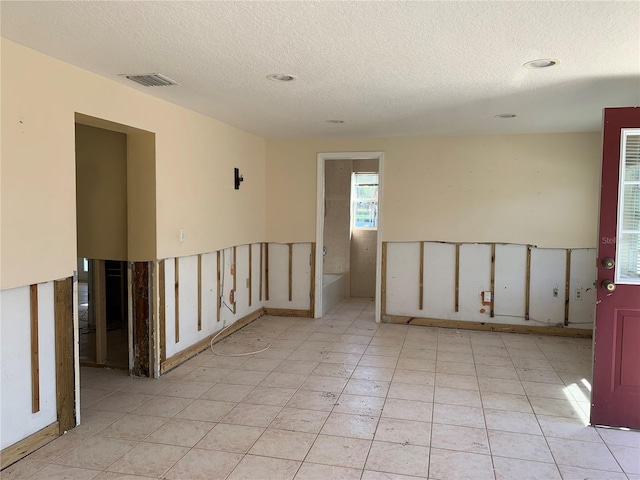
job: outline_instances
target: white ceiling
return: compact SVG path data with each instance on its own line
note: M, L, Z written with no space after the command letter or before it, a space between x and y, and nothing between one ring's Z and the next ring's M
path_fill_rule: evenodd
M476 2L314 1L310 2L242 1L207 2L85 1L59 2L1 1L1 36L132 87L265 137L338 136L375 136L598 131L603 107L640 105L640 2L541 2ZM144 88L117 75L124 73L144 73L159 72L181 83L182 87ZM559 66L541 70L523 69L524 62L540 58L560 59ZM265 79L271 72L297 75L297 80L283 85ZM499 113L515 113L519 116L510 120L494 118ZM325 123L329 119L345 120L341 125Z

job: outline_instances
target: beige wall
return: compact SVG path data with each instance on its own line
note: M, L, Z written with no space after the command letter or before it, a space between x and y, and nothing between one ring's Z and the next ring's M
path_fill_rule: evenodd
M125 134L78 124L76 130L77 229L78 257L96 259L127 260L127 138Z
M3 39L0 43L2 63L1 76L2 141L1 150L1 289L69 276L76 267L76 216L75 191L74 113L78 112L154 133L156 137L155 181L157 238L157 258L188 255L264 240L265 232L265 140L210 118L152 97L144 93L46 56ZM239 191L233 189L233 167L239 167L245 179ZM180 227L186 230L185 242L179 240ZM46 71L46 81L41 80Z
M313 241L315 237L316 177L317 152L384 151L382 220L384 241L430 240L456 242L494 242L529 243L544 247L596 247L601 147L599 132L570 134L389 138L283 139L267 140L267 240L274 242L298 242Z

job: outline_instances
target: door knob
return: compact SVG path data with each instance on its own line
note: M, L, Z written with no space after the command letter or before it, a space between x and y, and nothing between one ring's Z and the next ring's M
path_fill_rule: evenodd
M616 288L616 286L614 282L610 280L604 280L601 285L603 289L609 292L613 292Z
M607 257L602 260L602 266L606 269L613 269L615 265L615 263L614 259L610 257Z

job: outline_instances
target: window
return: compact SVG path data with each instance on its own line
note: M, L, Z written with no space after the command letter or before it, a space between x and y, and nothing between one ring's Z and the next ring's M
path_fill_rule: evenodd
M622 129L622 136L619 189L617 246L616 255L616 283L629 284L640 284L640 130Z
M378 173L352 173L352 190L351 194L352 206L352 229L377 229L378 223Z

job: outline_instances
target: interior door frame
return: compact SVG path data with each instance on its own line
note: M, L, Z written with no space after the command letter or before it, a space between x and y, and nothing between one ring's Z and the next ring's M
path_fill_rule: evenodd
M375 321L379 324L381 319L382 255L383 212L384 174L384 152L380 151L370 152L326 152L317 154L317 190L316 213L316 237L314 310L316 319L322 316L323 261L322 248L324 240L324 212L325 190L325 162L335 160L378 160L379 187L378 192L378 224L376 242L376 271L375 294Z

